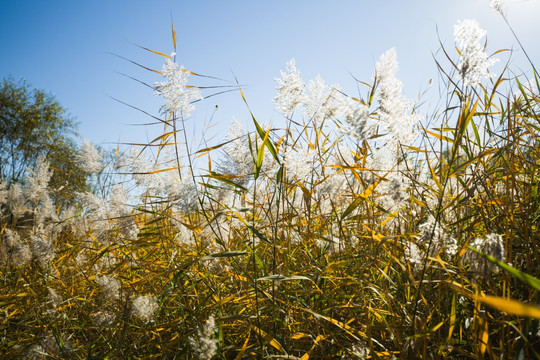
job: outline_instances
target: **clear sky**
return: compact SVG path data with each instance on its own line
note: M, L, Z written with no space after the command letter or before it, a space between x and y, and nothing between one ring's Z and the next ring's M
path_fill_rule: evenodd
M136 44L169 54L172 50L171 18L174 22L178 39L178 62L190 70L234 82L234 76L242 84L250 106L261 124L281 119L271 102L275 94L275 80L290 59L294 58L305 82L319 74L330 84L339 83L344 91L352 95L358 94L353 77L370 82L377 58L390 47L396 47L400 66L398 77L404 82L407 95L414 99L426 87L430 78L436 78L436 68L433 56L439 48L439 39L455 57L453 27L460 19L475 18L488 33L487 53L503 48L518 49L512 56L512 68L529 71L524 57L502 18L489 8L489 0L431 0L355 1L284 0L264 1L110 0L78 1L0 0L0 78L26 79L33 87L48 90L78 121L80 135L97 144L124 142L143 142L160 130L132 125L152 121L148 117L112 99L113 97L157 115L161 102L150 89L120 74L125 74L152 84L160 77L110 54L116 54L155 69L161 68L163 58L139 49ZM205 99L188 121L198 136L210 121L216 125L206 134L220 140L234 115L247 126L251 120L237 92ZM503 2L507 9L508 18L536 66L540 67L540 47L537 39L540 32L540 0L508 0ZM509 54L500 54L499 71L508 59ZM213 81L205 84L226 85L230 82Z

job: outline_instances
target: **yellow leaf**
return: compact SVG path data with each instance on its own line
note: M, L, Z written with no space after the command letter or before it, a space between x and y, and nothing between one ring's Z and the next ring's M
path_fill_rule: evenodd
M454 140L442 135L436 133L424 128L424 131L440 140L443 140L447 142L453 143L454 141Z
M245 352L248 347L248 345L250 337L250 333L248 331L248 335L243 345L235 359L236 360L238 360L242 358Z
M172 37L174 49L176 50L177 47L176 42L176 33L174 27L173 22L171 22L172 32Z
M172 168L161 169L149 172L135 173L132 174L145 174L143 175L152 174L156 174L158 173L170 171L179 169L179 167L170 167Z
M170 58L169 56L165 54L158 51L153 50L139 45L135 44L136 46L145 50L156 54L162 56L166 58Z
M441 322L436 325L431 329L430 328L429 333L432 333L439 329L444 323L444 321Z
M426 206L427 208L427 204L424 202L420 200L413 197L412 199L412 203L413 202L420 206L425 208Z
M353 328L348 325L333 318L311 311L312 310L302 308L302 311L303 310L310 313L316 317L317 318L321 318L331 323L344 330L352 336L357 340L361 340L355 335L355 333L360 336L365 337L366 337L366 334Z
M220 301L216 301L216 302L213 306L215 307L220 306L228 302L229 302L235 298L235 295L231 295L227 297L219 300Z
M423 150L413 146L409 146L407 147L411 150L417 151L415 152L426 153L427 155L428 151L427 150Z
M319 334L316 339L315 338L314 343L308 352L303 355L300 359L302 360L306 360L309 359L311 353L315 348L318 344L320 340L323 340L327 337Z
M447 342L449 343L452 337L454 326L455 328L456 314L456 294L454 294L452 301L452 305L450 318L450 322L449 333Z
M396 217L398 212L398 210L397 210L393 212L379 225L382 226L392 219Z
M150 142L151 145L159 140L165 140L165 141L171 136L180 131L181 130L175 130L177 131L173 131L165 133L159 136Z
M449 282L450 287L473 300L481 302L502 312L512 315L535 318L540 320L540 307L528 304L515 300L492 296L487 296L482 293L478 296L472 292L465 289L460 285L454 282Z
M231 272L227 272L227 273L235 278L240 281L242 281L247 283L250 281L247 278L241 275L236 274Z
M198 234L202 232L202 229L199 227L195 225L191 225L191 224L185 222L179 221L180 223L192 231Z
M429 159L425 159L427 160L427 164L433 179L435 182L440 192L443 188L442 185L439 180L432 167Z
M322 271L326 273L331 273L337 270L342 267L342 265L346 263L345 259L344 261L340 261L329 263L327 267Z
M480 342L479 350L481 355L483 357L487 349L488 342L489 336L488 323L486 319L479 317L478 317L474 319L479 321L478 322L478 338Z
M505 312L512 315L535 318L540 320L540 307L520 302L520 301L491 296L475 296L475 299L500 311Z
M308 203L311 201L311 193L300 181L298 184L300 187L304 196L304 197Z
M247 103L247 101L241 88L239 90L242 98L245 103Z
M346 209L343 213L342 215L342 219L343 219L359 206L363 201L369 197L379 183L380 183L381 179L379 179L374 183L362 192Z
M261 329L260 330L257 326L253 325L253 329L262 337L264 342L269 344L276 349L286 354L286 352L278 341L273 338L271 334L268 334Z

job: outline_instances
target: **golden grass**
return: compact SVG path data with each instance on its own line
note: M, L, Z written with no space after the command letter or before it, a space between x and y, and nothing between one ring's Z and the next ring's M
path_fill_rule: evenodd
M474 238L495 232L505 238L505 262L534 277L540 277L540 252L538 180L540 176L540 95L525 89L518 79L507 80L501 76L487 88L463 89L449 79L445 82L448 105L435 128L426 126L421 142L404 151L418 168L400 171L412 181L406 206L394 212L386 210L376 187L387 179L376 178L364 163L373 150L366 141L349 147L313 124L289 124L288 131L264 130L252 116L257 131L249 135L255 168L248 186L239 176L212 171L193 178L200 192L198 211L174 214L165 200L131 212L141 232L135 240L119 236L123 219L110 219L110 240L105 244L94 238L91 225L83 237L67 228L55 239L57 254L46 268L36 263L21 267L5 264L0 269L0 355L4 358L24 357L72 359L152 358L187 359L195 356L188 340L212 314L217 321L218 359L256 358L311 359L362 358L364 349L370 359L415 358L468 358L539 357L537 291L503 271L483 276L473 273L461 260ZM447 225L447 229L458 242L458 254L452 258L441 252L425 256L421 265L411 262L405 250L412 240L425 252L432 246L433 232L426 242L419 241L420 226L430 214ZM284 143L300 140L310 144L317 155L311 180L292 179L278 161ZM132 316L131 302L138 294L156 296L160 307L154 320L147 322ZM105 274L122 281L118 299L107 299L94 279ZM336 171L347 179L342 194L328 194L321 190ZM178 140L175 115L167 120L161 145ZM235 192L235 208L221 201L216 194L221 187ZM217 155L222 143L192 154L187 148L187 157ZM328 155L349 152L354 163L337 163ZM274 161L279 171L265 175L262 162ZM62 297L58 303L51 301L50 288ZM376 82L369 87L367 103L371 103ZM423 170L431 181L423 181L416 175ZM41 352L28 352L38 343ZM179 221L186 231L179 232ZM112 321L102 320L108 313Z

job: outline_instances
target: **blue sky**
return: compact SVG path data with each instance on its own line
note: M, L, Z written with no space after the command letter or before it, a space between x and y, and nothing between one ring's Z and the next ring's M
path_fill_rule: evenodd
M475 18L488 33L488 53L503 48L520 49L500 16L490 9L488 0L336 1L299 0L253 1L141 1L76 1L0 0L0 77L25 78L33 87L48 90L78 121L80 135L98 144L113 144L119 142L146 142L162 129L133 126L151 121L148 117L112 99L113 97L157 115L162 100L153 96L152 90L120 74L126 74L151 84L160 80L158 76L110 54L116 54L155 69L161 68L163 58L139 49L136 44L166 53L172 52L171 18L174 22L178 39L178 62L194 72L221 78L230 82L213 81L212 85L228 85L236 77L243 86L250 106L261 123L279 121L281 117L274 109L272 102L275 92L275 79L293 57L305 82L319 74L330 84L339 83L345 92L356 96L357 88L352 75L361 80L370 81L376 61L381 54L392 47L396 47L400 64L399 78L404 82L407 95L414 100L436 73L433 55L439 49L439 39L456 58L453 37L453 25L460 19ZM214 143L220 140L234 115L246 125L251 121L238 92L205 99L188 121L193 136L200 140L202 131ZM535 38L540 32L540 0L507 0L505 4L510 22L536 66L540 66L540 49ZM516 71L529 69L521 52L515 51L511 67ZM501 54L498 69L506 63L509 54Z

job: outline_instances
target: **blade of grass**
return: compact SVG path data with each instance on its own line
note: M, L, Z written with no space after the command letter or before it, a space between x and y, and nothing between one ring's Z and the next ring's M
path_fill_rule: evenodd
M540 279L525 273L491 256L479 251L479 250L475 249L468 245L467 247L471 250L483 257L490 262L496 265L510 274L522 282L534 288L535 290L540 291Z

